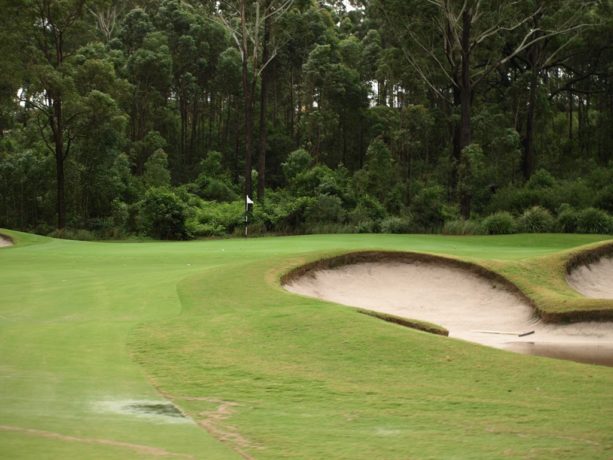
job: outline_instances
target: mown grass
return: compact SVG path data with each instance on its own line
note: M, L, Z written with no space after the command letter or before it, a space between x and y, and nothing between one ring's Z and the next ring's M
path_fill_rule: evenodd
M43 239L11 232L19 246L0 250L0 425L52 432L84 439L104 439L155 447L200 458L232 458L236 448L246 455L264 458L608 458L613 444L613 369L513 354L401 327L328 303L285 293L278 283L279 275L304 262L348 251L371 249L431 252L488 263L507 275L514 267L606 237L574 235L514 235L506 237L450 237L411 235L340 235L176 243L87 243ZM139 454L129 448L44 437L0 429L0 458L138 458ZM110 398L159 399L158 390L226 443L221 444L196 425L165 425L93 410L92 402Z

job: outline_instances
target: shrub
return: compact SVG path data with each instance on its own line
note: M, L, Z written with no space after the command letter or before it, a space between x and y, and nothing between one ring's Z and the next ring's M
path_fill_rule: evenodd
M199 236L220 236L226 233L232 233L238 227L242 228L244 220L244 204L241 200L230 203L206 202L201 202L199 206L196 210L194 219L196 223L194 225Z
M148 158L144 165L143 182L147 188L154 187L162 187L170 185L170 173L168 167L168 158L166 153L162 149L158 149Z
M526 187L530 189L537 189L550 188L555 186L556 182L555 178L546 170L542 169L539 169L532 175L526 184Z
M569 205L565 203L561 205L558 211L557 224L558 228L563 232L568 233L573 233L577 231L578 215L577 211L575 210Z
M355 226L355 233L378 233L380 228L379 222L376 222L370 219L366 219L358 222Z
M356 207L350 214L350 218L353 223L356 223L370 221L374 222L378 228L380 221L386 217L386 213L384 208L380 202L370 195L363 195L359 197Z
M304 227L306 219L306 212L314 203L315 199L311 197L299 197L295 199L289 199L281 202L273 208L275 225L274 224L274 229L281 232L294 232L301 231Z
M587 208L577 212L577 232L581 233L604 234L613 233L613 218L603 211L595 208Z
M410 233L412 230L412 223L410 217L397 217L389 217L385 219L381 222L380 228L382 233L401 234L406 233Z
M203 199L211 201L218 201L229 202L237 200L238 196L236 193L226 181L219 179L203 175L201 175L196 179L197 191L198 195L202 197Z
M515 220L511 214L505 211L501 211L490 215L484 219L482 223L485 234L508 234L516 232L516 225Z
M90 231L85 229L69 229L65 228L63 229L57 229L52 231L48 236L56 238L71 240L88 241L92 241L96 239L94 234Z
M129 218L129 210L128 205L119 199L114 199L111 204L111 217L114 227L120 229L124 228Z
M613 213L613 185L608 185L601 190L598 194L595 202L595 206L600 209L604 210L610 213Z
M140 207L140 222L142 230L148 235L155 238L171 240L178 240L187 239L189 236L186 224L186 215L187 211L186 207L180 199L171 190L163 188L154 188L147 191Z
M322 195L318 195L315 199L307 208L305 211L305 219L308 224L327 223L339 223L345 221L345 210L343 209L341 200L338 196Z
M534 206L524 212L518 221L518 229L523 232L530 233L544 233L553 231L556 223L553 217L549 211L539 206Z
M482 234L485 232L483 224L475 220L471 220L455 219L453 220L446 221L442 231L443 234L454 235L477 235Z
M282 163L282 169L287 181L290 182L299 174L308 170L313 160L310 154L305 149L299 149L290 153L287 158L286 162Z
M445 220L445 196L443 188L438 185L423 187L413 198L409 208L415 225L418 229L428 231L437 229L441 227Z

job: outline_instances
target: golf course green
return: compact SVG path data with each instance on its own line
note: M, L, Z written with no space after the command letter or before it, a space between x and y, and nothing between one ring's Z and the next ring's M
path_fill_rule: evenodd
M339 305L288 293L281 286L280 277L298 266L325 257L361 250L428 252L477 263L510 279L532 300L542 316L555 320L611 318L613 300L587 299L568 286L564 278L564 262L587 248L600 247L611 236L551 234L459 237L427 235L321 235L184 242L84 242L53 239L1 229L16 245L0 249L0 459L258 458L329 459L552 458L611 458L613 446L613 368L506 352L392 324Z

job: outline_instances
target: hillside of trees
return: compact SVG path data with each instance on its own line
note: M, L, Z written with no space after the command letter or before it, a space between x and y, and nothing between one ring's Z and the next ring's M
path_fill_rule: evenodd
M279 234L321 232L438 232L461 234L552 232L613 233L613 0L565 0L504 2L489 0L127 0L0 0L0 226L72 238L124 238L135 234L170 240L243 234L246 195L252 198L249 232Z

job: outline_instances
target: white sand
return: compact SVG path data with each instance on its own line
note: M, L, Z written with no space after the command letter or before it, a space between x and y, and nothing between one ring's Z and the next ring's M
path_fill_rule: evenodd
M596 262L589 264L577 267L568 275L567 279L570 285L576 290L587 297L606 299L613 299L613 257L603 257Z
M560 345L570 344L603 347L613 355L613 322L587 322L568 325L547 325L535 317L533 309L524 300L491 281L465 270L431 262L404 263L400 262L371 263L361 263L311 272L289 283L284 287L289 291L350 306L361 307L412 319L428 321L448 328L450 336L498 348L518 350L517 343ZM536 332L521 338L516 335L530 331ZM482 331L510 332L515 334L495 334Z
M10 239L5 237L2 235L0 235L0 249L1 247L5 247L12 246L13 244L13 243Z

